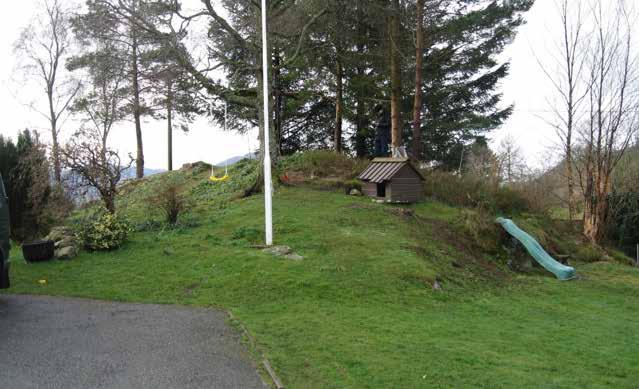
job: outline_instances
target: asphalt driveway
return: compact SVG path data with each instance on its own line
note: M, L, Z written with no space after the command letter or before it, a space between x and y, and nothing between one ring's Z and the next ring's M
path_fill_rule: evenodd
M240 344L238 335L225 323L226 315L220 311L172 306L116 303L77 299L45 297L0 295L0 387L7 388L265 388L263 382Z

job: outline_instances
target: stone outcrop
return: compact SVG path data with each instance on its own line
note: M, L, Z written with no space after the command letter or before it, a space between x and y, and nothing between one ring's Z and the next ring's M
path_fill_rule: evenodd
M75 258L79 252L80 245L72 229L64 226L52 228L48 235L44 239L54 241L55 252L53 256L57 259L65 260Z
M294 261L300 261L304 259L303 256L296 253L288 246L280 245L282 246L275 246L264 248L262 251L282 258Z

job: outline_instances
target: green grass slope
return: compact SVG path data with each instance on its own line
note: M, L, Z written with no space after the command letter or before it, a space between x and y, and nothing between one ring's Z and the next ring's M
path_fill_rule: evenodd
M263 197L238 198L238 193L252 178L252 164L243 162L231 170L232 181L222 184L207 183L208 171L184 171L169 174L181 175L197 205L182 228L140 228L120 250L104 253L82 253L76 260L28 265L14 256L11 292L71 296L126 301L220 307L229 310L250 331L288 388L508 387L636 387L639 371L636 361L639 337L634 329L639 323L639 270L611 263L576 264L581 280L563 283L542 272L519 276L506 269L503 253L462 232L469 212L429 201L407 208L372 203L369 199L299 187L279 187L274 199L275 243L289 245L306 258L297 263L274 257L251 247L263 238ZM128 187L118 205L137 225L158 217L144 205L145 196L167 176L158 175ZM432 290L436 278L444 289Z

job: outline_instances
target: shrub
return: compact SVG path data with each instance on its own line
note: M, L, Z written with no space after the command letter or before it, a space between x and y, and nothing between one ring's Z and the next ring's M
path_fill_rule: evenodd
M624 265L635 265L635 259L632 258L628 256L623 252L618 250L612 249L611 249L607 251L609 255L612 260Z
M497 188L492 194L493 198L493 205L495 210L508 213L518 213L531 210L531 205L521 193L507 187Z
M587 262L594 262L603 260L607 258L606 253L602 249L590 244L586 244L579 247L573 257L578 261Z
M167 223L172 226L176 225L181 214L192 208L193 205L190 199L185 195L184 184L181 180L175 178L170 178L166 181L159 184L155 189L155 193L148 197L148 203L152 210L158 209L162 211L164 217Z
M95 216L91 217L80 224L77 235L83 245L87 250L98 251L106 251L118 248L125 242L130 232L132 232L132 228L127 221L111 213L106 212Z
M606 234L608 239L628 255L634 256L636 252L636 244L639 243L639 192L635 191L623 192L616 191L608 196L609 213L608 211Z
M157 231L161 230L164 226L164 223L161 222L156 220L146 220L146 221L139 223L138 223L134 226L134 230L138 232L144 232Z
M426 174L426 193L429 197L454 206L481 208L494 213L519 213L531 210L531 205L521 193L513 189L506 187L496 187L482 177L470 174L459 176L451 173L438 171L433 171Z
M281 160L281 171L293 171L300 172L309 178L324 177L334 177L353 178L363 170L369 161L351 158L346 155L329 150L315 150L297 153Z
M247 226L243 226L238 228L234 231L232 235L232 239L236 241L245 241L252 244L253 243L259 242L263 233L260 229L253 227Z
M483 252L494 253L499 251L500 231L492 216L480 208L476 210L463 210L454 221L456 227L463 237L468 238L472 244Z
M347 180L343 182L343 187L347 195L351 190L355 189L361 191L362 191L363 186L362 182L356 179L350 179L352 180Z
M47 212L52 203L51 198L52 189L50 183L50 172L44 144L40 143L37 133L32 133L26 130L19 135L16 147L17 157L15 164L6 179L11 217L11 233L13 239L20 241L40 238L56 221L51 220Z

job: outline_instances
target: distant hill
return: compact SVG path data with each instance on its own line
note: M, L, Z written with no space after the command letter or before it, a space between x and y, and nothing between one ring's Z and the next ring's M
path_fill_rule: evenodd
M71 197L76 203L80 204L99 199L99 195L95 189L90 187L85 187L69 191ZM71 187L74 187L74 183L80 182L80 178L76 174L66 169L63 173L64 180L70 183ZM131 166L122 173L122 181L135 179L136 175L136 166ZM161 169L144 168L144 173L145 177L165 172L167 170Z
M137 166L133 165L123 172L122 177L123 180L132 179L136 177L136 167ZM159 169L145 168L144 171L144 177L149 176L160 173L166 172L166 170L164 169Z
M250 153L240 156L235 156L222 161L215 164L217 166L230 166L244 159L255 159L255 155Z

